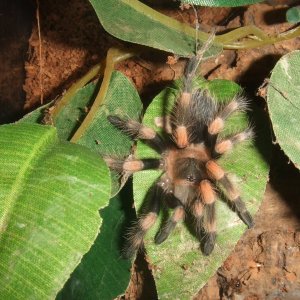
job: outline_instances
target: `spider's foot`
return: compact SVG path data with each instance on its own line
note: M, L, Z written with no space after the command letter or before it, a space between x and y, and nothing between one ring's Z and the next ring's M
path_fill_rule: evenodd
M249 228L253 227L254 226L254 222L252 217L249 212L246 208L245 203L240 199L242 198L238 197L234 200L235 207L240 218L248 227Z
M132 258L136 255L137 251L137 250L132 247L128 246L122 250L122 256L124 259L128 259Z
M208 256L209 255L210 255L214 248L216 239L216 233L214 232L210 232L212 233L207 233L207 234L204 240L202 246L201 244L201 249L204 255Z
M176 222L174 222L170 220L171 221L168 221L164 227L159 231L155 237L155 242L156 244L160 244L166 240L176 225Z
M239 214L241 219L248 227L248 228L252 228L254 226L254 222L252 217L248 211L247 210L243 212L242 212Z
M140 244L137 248L137 246L128 242L127 243L123 249L122 250L122 258L125 259L132 259L136 257L137 253L142 252L144 251L143 244Z
M155 237L155 242L156 244L160 244L166 240L169 235L168 233L160 231Z

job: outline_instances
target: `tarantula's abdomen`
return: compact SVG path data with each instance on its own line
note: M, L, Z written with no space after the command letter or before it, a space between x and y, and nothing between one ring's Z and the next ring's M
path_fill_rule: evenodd
M197 198L198 192L196 186L192 185L186 184L186 182L182 181L179 183L175 181L174 190L173 194L178 201L185 207L189 207L193 201Z

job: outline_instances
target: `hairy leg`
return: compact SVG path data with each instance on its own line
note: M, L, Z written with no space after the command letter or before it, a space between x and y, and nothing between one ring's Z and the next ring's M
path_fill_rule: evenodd
M160 198L161 194L161 189L156 185L153 195L147 208L146 207L145 213L139 216L136 224L132 227L128 233L127 238L127 242L123 251L123 257L128 258L133 257L136 252L140 249L143 244L144 238L147 232L155 223L161 207L161 202Z
M121 173L124 172L134 173L143 170L154 169L158 169L162 167L162 163L160 159L139 159L141 160L135 159L131 159L121 160L108 157L106 157L105 160L109 167L114 170Z
M216 157L228 152L232 150L235 145L245 141L250 140L253 136L253 132L251 128L247 128L247 129L243 131L226 138L223 139L217 142L214 149L213 157Z
M174 229L178 223L179 222L183 220L185 215L184 207L181 205L179 205L175 207L173 213L158 233L155 238L155 242L156 244L160 244L166 240L170 234Z
M124 132L127 135L132 138L136 139L140 139L145 141L153 148L158 152L160 153L164 151L165 150L167 146L161 137L156 131L151 128L146 126L141 123L134 120L128 119L121 119L120 117L113 115L109 115L108 118L109 122L117 128Z
M226 195L231 202L234 206L238 214L241 219L249 228L253 226L254 224L253 220L245 205L245 204L242 200L238 191L236 187L231 181L225 173L223 169L215 162L215 161L211 160L206 163L206 167L210 176L217 181L224 187Z

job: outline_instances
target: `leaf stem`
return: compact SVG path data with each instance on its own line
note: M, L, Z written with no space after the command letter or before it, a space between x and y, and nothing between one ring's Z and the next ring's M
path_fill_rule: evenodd
M105 67L103 79L100 89L90 110L82 123L78 129L70 140L72 142L76 143L81 137L89 126L93 120L99 108L103 103L105 99L108 89L111 76L115 66L117 63L129 58L138 54L137 52L133 50L113 48L110 48L108 51L104 66Z
M72 85L65 93L62 97L57 103L57 105L55 105L51 114L53 119L57 116L66 105L73 97L77 92L79 89L83 87L90 81L100 73L103 73L103 65L99 64L97 64L86 74Z

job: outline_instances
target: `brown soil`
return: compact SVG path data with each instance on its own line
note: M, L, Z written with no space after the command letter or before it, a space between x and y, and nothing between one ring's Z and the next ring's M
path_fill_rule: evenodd
M282 152L275 147L271 169L270 182L267 187L263 203L256 217L256 225L243 236L230 256L219 270L199 292L196 299L300 299L300 191L299 186L300 174L287 160ZM63 1L53 0L40 0L39 18L41 26L41 39L39 39L36 22L33 23L25 65L16 64L15 60L7 61L6 57L24 56L24 52L10 51L21 47L15 45L18 37L14 38L0 59L6 62L5 75L0 75L1 98L2 110L0 116L0 122L17 119L20 114L54 98L60 94L98 62L104 59L108 48L125 43L115 39L104 31L88 2L84 0ZM300 47L300 38L256 49L236 51L226 50L219 57L206 61L201 68L201 73L210 79L221 78L233 80L241 84L250 96L255 97L258 88L269 75L277 60L284 54ZM231 9L219 8L201 8L198 14L201 29L209 31L213 26L219 32L225 32L229 29L247 25L256 25L269 34L275 34L287 29L291 26L284 22L285 6L274 6L267 4L258 4L248 7ZM146 103L166 84L182 75L185 59L180 59L176 64L166 64L168 55L153 50L137 58L123 62L118 67L125 75L131 78ZM133 269L131 282L125 296L126 299L155 299L156 295L150 273L144 258L140 256ZM163 7L157 7L162 12L168 14L183 22L195 24L195 16L193 10L167 9ZM27 99L15 101L22 98L22 82ZM8 88L11 82L16 82L15 89ZM22 77L23 67L26 71L26 78ZM264 102L258 101L263 107ZM30 0L27 5L33 5ZM269 1L274 5L276 1Z

